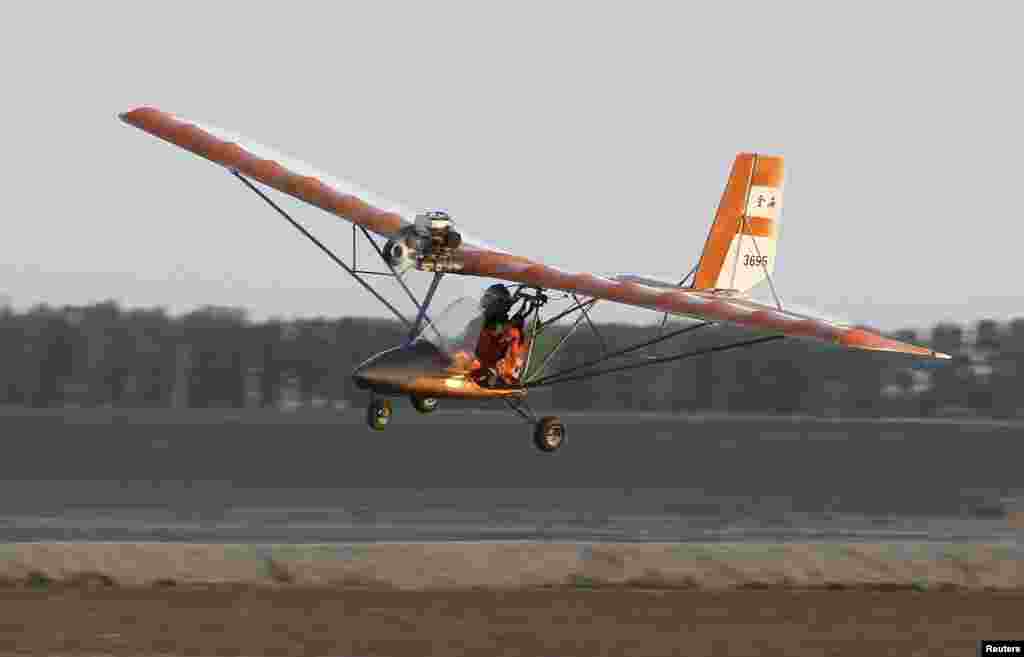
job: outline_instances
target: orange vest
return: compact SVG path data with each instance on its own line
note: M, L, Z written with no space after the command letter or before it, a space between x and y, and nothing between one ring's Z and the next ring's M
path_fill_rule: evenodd
M477 348L477 354L482 370L494 368L505 383L514 384L518 382L525 360L527 349L521 328L517 323L502 322L497 325L486 325L482 328Z

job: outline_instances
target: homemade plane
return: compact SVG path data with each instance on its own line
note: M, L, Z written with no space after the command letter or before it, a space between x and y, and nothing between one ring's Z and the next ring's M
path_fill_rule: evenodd
M265 201L374 296L409 329L407 342L364 361L353 373L354 382L371 393L366 418L371 429L384 430L394 413L388 397L408 394L419 413L433 412L442 398L499 399L534 427L534 443L544 452L556 451L566 440L566 427L557 416L537 417L525 399L530 389L755 345L784 338L814 339L857 349L888 351L933 358L950 358L946 354L891 339L870 330L782 308L773 281L784 178L783 157L746 153L737 155L698 264L681 280L674 281L633 274L603 275L570 272L504 251L464 234L444 211L415 213L234 134L144 106L120 114L121 120L222 166ZM602 358L546 375L546 368L583 319L601 337L588 312L598 301L610 301L664 313L658 335L651 340L610 352L606 347ZM364 271L346 263L277 205L256 182L279 191L352 222L354 241L358 228L377 252L388 271ZM733 343L604 368L601 364L679 335L720 323L734 324L769 334ZM490 305L460 300L432 319L427 312L444 275L488 277L514 284L514 291L498 285L489 288ZM496 362L482 363L482 337L491 320L476 315L493 309L499 323L517 329ZM396 280L417 310L411 321L367 282L366 275L386 275ZM537 337L560 319L576 312L575 323L540 360L534 360ZM410 271L430 272L433 276L422 302L404 280ZM558 293L572 306L542 321L540 310ZM773 306L753 300L748 292L767 281L774 299ZM687 318L697 323L665 333L668 315ZM454 323L456 331L442 330L455 316L471 319L468 327ZM510 320L505 314L518 304L519 309Z

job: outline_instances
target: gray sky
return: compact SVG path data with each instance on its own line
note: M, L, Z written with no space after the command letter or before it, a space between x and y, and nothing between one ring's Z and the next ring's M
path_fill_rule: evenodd
M221 169L118 122L115 113L144 104L229 129L415 207L444 207L469 231L514 252L571 270L682 275L698 256L735 152L753 150L786 155L788 175L775 281L783 300L887 328L1024 315L1018 289L1024 232L1021 227L1021 12L1015 3L604 3L312 3L155 5L43 3L22 3L9 12L0 43L4 64L4 239L0 241L0 290L18 305L83 303L112 297L130 306L162 305L177 313L205 304L244 306L256 317L382 313L374 301ZM348 225L282 196L294 215L345 254L351 249ZM447 296L482 288L485 281L445 282ZM607 306L596 314L606 320L649 317Z

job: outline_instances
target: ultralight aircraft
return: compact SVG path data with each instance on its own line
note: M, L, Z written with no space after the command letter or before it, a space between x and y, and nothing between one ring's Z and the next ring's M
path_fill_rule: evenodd
M370 393L366 423L375 430L385 429L394 413L389 397L409 396L417 412L432 413L442 398L499 399L533 427L534 444L545 453L555 451L566 441L566 425L555 416L538 417L527 403L527 392L532 389L789 338L812 339L858 349L904 353L920 357L948 359L948 355L888 338L869 329L782 308L773 282L784 179L783 157L749 153L737 154L698 263L679 281L634 274L602 275L570 272L505 251L465 234L445 211L414 212L232 133L148 107L140 107L119 115L122 121L220 165L260 197L383 304L409 329L405 343L368 359L352 372L356 384ZM588 312L601 300L663 312L660 333L651 340L605 353L601 358L546 374L548 365L583 320L601 337ZM484 298L498 296L500 314L520 306L510 322L524 329L500 356L501 376L481 360L483 306L462 298L432 317L429 310L444 275L487 277L514 284L511 292L503 284L491 286ZM346 263L279 206L257 183L294 197L352 223L354 241L359 230L377 253L388 271L366 271ZM732 343L603 368L601 364L680 335L722 323L753 329L763 335ZM408 318L368 283L368 275L392 276L415 306L416 316ZM575 321L546 354L534 362L536 338L562 318L575 314ZM404 279L413 271L428 272L432 277L422 301ZM572 306L542 320L541 310L558 294ZM767 281L774 301L773 305L751 299L750 290ZM696 323L665 333L668 315L683 317Z

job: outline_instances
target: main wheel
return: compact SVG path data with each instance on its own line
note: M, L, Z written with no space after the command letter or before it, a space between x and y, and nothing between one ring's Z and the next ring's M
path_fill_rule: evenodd
M567 434L565 426L558 417L548 416L541 419L535 426L534 439L535 444L542 452L552 452L558 449L567 439Z
M390 401L386 399L374 399L369 405L367 409L367 423L369 427L380 432L385 429L392 416L392 407Z
M419 412L423 414L427 414L431 413L437 409L439 405L439 399L432 397L422 397L415 395L411 395L410 397L413 407Z

